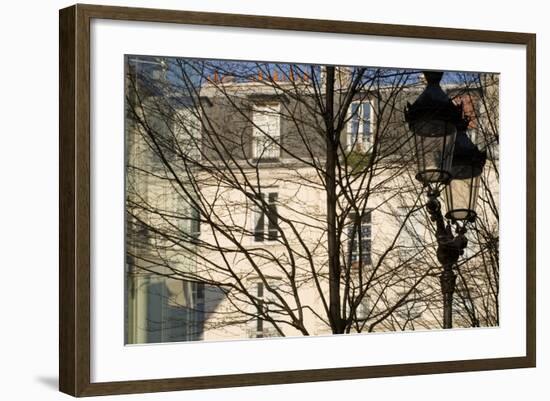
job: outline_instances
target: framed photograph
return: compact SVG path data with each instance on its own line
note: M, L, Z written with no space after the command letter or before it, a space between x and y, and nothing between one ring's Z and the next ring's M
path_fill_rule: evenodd
M535 275L535 34L84 5L76 5L60 11L60 390L74 396L132 393L534 367L536 358Z

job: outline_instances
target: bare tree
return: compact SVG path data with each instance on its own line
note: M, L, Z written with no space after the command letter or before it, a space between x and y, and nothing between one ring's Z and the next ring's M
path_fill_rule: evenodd
M139 68L127 60L127 249L129 274L147 273L186 283L194 293L202 292L201 300L180 302L190 309L201 310L202 317L195 330L234 330L247 324L255 335L310 335L324 329L336 334L343 333L433 326L433 322L419 318L428 310L436 317L436 290L429 285L438 266L433 254L433 243L425 224L419 233L411 228L411 222L423 215L421 191L410 177L412 158L409 134L404 130L403 104L421 88L416 71L388 69L182 59L163 59L164 67L154 71ZM402 238L417 238L405 252ZM486 239L479 237L479 247L486 256ZM475 282L474 277L461 277L465 284ZM396 201L407 204L399 211L395 210Z

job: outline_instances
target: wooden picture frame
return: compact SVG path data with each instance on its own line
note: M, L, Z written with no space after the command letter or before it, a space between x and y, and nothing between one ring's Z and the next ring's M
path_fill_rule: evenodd
M87 396L165 391L353 379L533 367L536 360L536 307L535 248L536 244L535 123L536 118L535 59L536 38L534 34L336 21L260 16L101 6L79 4L60 10L59 24L60 30L60 143L60 199L59 204L60 228L59 359L59 391L75 396ZM349 34L422 39L433 39L522 45L526 47L526 107L527 175L526 258L524 267L526 276L526 356L461 360L358 367L347 367L225 375L108 382L91 382L90 281L90 210L91 206L90 187L90 23L92 19L100 19L214 26Z

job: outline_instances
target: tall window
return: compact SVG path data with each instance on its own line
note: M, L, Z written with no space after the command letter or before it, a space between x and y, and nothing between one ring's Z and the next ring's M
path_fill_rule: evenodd
M347 230L349 245L349 254L351 265L359 265L361 261L363 265L368 264L372 264L372 236L371 211L367 211L363 215L358 225L357 220L353 215Z
M261 197L258 201L259 205L255 205L254 210L254 241L259 242L266 240L273 241L278 239L278 219L277 208L278 192L269 192L268 194L262 193Z
M190 208L190 212L189 230L191 237L193 241L197 241L199 239L201 231L200 222L200 212L196 207L192 206Z
M353 101L350 106L347 127L347 149L349 150L368 151L372 143L372 105L367 99L362 101Z
M280 312L277 311L276 300L273 294L266 287L265 283L262 281L254 281L251 282L252 287L250 293L255 298L255 302L252 306L251 313L253 317L248 324L248 329L249 337L254 338L272 337L279 336L279 334L275 327L270 321L266 319L266 316L276 319ZM277 291L277 278L270 278L268 281L268 285L272 290Z
M278 159L280 156L280 104L266 104L264 105L255 105L253 111L253 132L252 155L254 159Z

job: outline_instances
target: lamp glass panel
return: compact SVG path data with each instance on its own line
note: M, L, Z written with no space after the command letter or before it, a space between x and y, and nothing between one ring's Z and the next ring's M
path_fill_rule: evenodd
M452 158L456 133L456 129L454 125L441 120L423 120L416 123L414 129L418 168L418 172L422 181L429 182L439 182L443 181L447 178L451 168Z
M474 216L477 200L479 188L479 184L480 176L458 179L454 179L445 187L445 197L447 208L447 217L457 220L466 220L473 216Z

